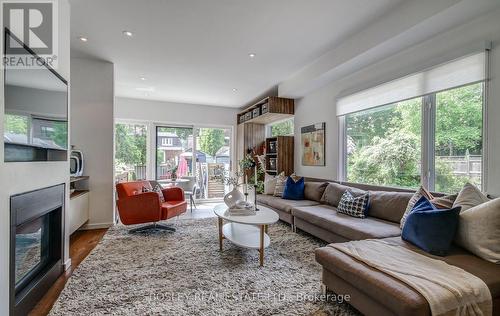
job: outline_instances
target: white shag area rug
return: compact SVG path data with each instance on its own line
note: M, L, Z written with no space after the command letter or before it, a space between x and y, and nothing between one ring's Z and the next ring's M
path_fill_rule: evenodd
M293 233L288 225L278 223L270 226L271 245L266 250L264 267L259 267L258 251L240 248L224 240L224 252L219 252L217 222L215 218L195 220L181 220L176 223L177 232L158 231L130 234L124 226L117 226L110 229L99 244L74 272L49 315L316 315L358 315L357 311L333 293L326 297L320 295L321 266L314 261L314 249L325 243L301 233Z

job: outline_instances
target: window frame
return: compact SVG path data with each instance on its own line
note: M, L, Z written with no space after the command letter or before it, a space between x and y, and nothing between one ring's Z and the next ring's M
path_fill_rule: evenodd
M422 100L421 111L422 115L421 132L421 144L422 148L421 153L421 159L422 163L421 172L421 185L434 192L436 185L435 143L436 135L436 95L441 92L448 91L475 84L482 83L482 130L481 187L483 192L487 192L488 147L487 132L487 118L488 104L487 100L488 92L488 80L473 82L460 86L420 96ZM337 117L339 128L339 164L338 173L341 181L348 181L348 176L347 172L348 168L347 137L347 122L346 118L347 114ZM386 105L381 105L374 108L382 107Z

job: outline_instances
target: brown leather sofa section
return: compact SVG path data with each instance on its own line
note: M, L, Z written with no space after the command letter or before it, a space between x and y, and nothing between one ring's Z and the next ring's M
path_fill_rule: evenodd
M423 296L415 290L404 283L357 260L330 246L326 246L316 250L316 259L323 267L323 281L332 291L351 291L355 289L363 294L358 300L354 298L350 303L365 315L379 315L372 310L373 300L388 309L394 315L426 316L430 315L429 305ZM494 300L494 310L500 312L498 302L500 298L500 266L477 257L458 247L454 247L449 255L445 257L433 256L408 243L397 237L392 237L390 240L416 252L448 263L461 268L482 279L489 288ZM343 280L344 285L339 289L338 279Z
M307 192L305 201L291 201L272 196L258 195L258 202L277 211L281 219L301 230L330 243L334 243L373 238L389 238L412 250L462 268L482 279L489 287L493 300L493 315L500 315L500 266L484 260L456 246L446 258L433 256L402 240L400 234L399 222L414 191L403 189L396 189L359 184L329 182L326 188L322 181L306 181ZM422 295L408 285L353 258L329 246L316 249L316 259L323 267L323 283L331 290L338 294L347 294L351 296L350 304L366 315L393 315L430 316L430 307ZM356 194L369 189L371 196L368 217L364 219L356 218L337 213L336 208L344 191L349 188ZM318 201L319 192L313 193L314 188L325 190ZM444 194L433 193L436 198Z

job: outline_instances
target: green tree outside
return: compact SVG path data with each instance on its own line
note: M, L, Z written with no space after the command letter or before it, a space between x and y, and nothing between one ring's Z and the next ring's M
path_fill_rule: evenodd
M355 182L415 188L420 184L422 111L422 98L414 99L347 116L346 121L349 141L348 156L348 180ZM467 154L482 155L482 84L474 84L467 86L442 92L436 94L436 141L435 145L436 157L436 190L443 192L457 192L466 181L478 183L478 179L454 175L450 165L439 157L458 156L462 157Z
M201 151L208 154L213 157L215 157L217 152L225 145L225 135L223 129L209 128L201 128L200 131L199 139Z
M294 133L294 123L293 119L289 119L289 120L284 121L271 125L271 136L273 137L280 136L293 135Z
M142 166L146 164L146 127L142 125L123 124L117 123L115 131L115 141L116 145L115 152L115 158L119 164L120 163L131 166L136 166L134 165Z
M4 117L4 127L5 131L11 133L16 134L27 135L28 131L28 117L19 115L6 114Z

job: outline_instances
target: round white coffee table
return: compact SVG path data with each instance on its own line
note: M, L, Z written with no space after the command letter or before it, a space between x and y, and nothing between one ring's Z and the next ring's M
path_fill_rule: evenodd
M244 216L235 216L229 215L228 208L225 204L220 204L214 207L214 213L218 216L219 241L220 251L223 251L223 239L225 239L240 247L259 250L260 258L260 266L263 266L264 262L264 249L270 245L270 238L267 232L267 226L276 223L279 219L279 215L274 211L266 207L259 205L259 211L256 212L256 215ZM229 223L223 224L224 220Z

